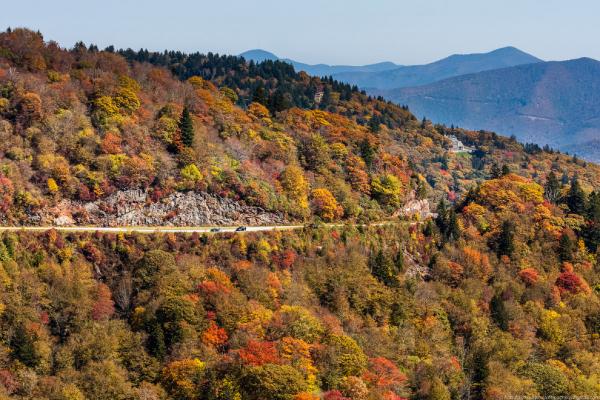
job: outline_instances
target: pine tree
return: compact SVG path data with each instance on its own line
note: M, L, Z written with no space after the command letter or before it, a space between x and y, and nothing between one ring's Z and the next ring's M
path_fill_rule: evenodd
M262 84L262 83L253 91L252 101L255 102L259 103L265 106L268 106L269 101L268 100L268 95L266 90Z
M273 95L269 101L270 105L270 111L275 112L280 112L285 110L291 107L293 102L292 103L291 94L287 93L280 89L278 89Z
M501 174L502 176L506 176L506 175L510 174L510 167L509 169L508 165L504 164L502 167Z
M494 163L491 168L490 174L492 179L497 179L501 177L502 173L502 172L497 163Z
M417 199L425 199L427 196L427 187L426 189L425 181L419 178L415 192Z
M447 205L444 199L442 199L438 204L437 208L436 209L437 216L435 220L436 224L441 232L443 233L445 232L447 228L447 224L448 212Z
M400 249L396 255L395 259L394 260L395 267L398 272L400 272L404 271L404 250L402 249Z
M461 232L456 212L453 208L448 208L443 198L439 203L436 211L438 215L435 221L439 229L442 236L444 242L451 240L457 240L460 236Z
M454 240L458 240L460 236L461 230L460 232L460 227L458 223L457 215L454 209L452 209L449 214L448 229L447 235L448 239Z
M433 225L430 219L426 222L423 232L423 234L427 237L431 237L433 234Z
M499 233L497 244L497 255L500 256L504 255L511 256L514 251L514 238L515 226L513 222L508 220L505 220L502 225L500 235Z
M574 246L573 242L570 236L566 232L561 235L559 242L558 254L561 262L568 261L572 261L573 256Z
M378 133L380 130L381 121L379 117L377 115L373 115L370 119L368 125L369 128L371 132L376 133Z
M371 144L368 139L364 138L361 142L359 146L360 154L363 159L364 160L367 167L370 168L372 165L374 160L375 154L375 150Z
M581 215L585 215L586 207L586 198L585 194L581 188L579 184L577 176L574 176L571 182L571 186L567 195L566 199L566 203L571 213Z
M544 187L544 194L547 200L553 203L557 202L559 198L561 185L553 171L552 170L549 174Z
M179 128L181 136L181 140L184 145L190 147L193 145L194 135L194 131L193 122L189 110L186 105L183 110L179 122Z
M587 218L595 222L600 222L600 192L594 191L590 193L588 200L587 214Z
M370 268L373 275L379 280L387 286L395 286L398 282L397 276L399 272L399 270L396 263L380 249L377 253L375 257L370 260Z

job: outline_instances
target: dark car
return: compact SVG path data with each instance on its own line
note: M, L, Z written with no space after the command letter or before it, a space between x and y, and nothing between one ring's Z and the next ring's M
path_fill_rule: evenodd
M234 231L239 232L247 231L247 227L243 226L239 226L241 227L235 228L237 229Z
M211 227L210 232L220 232L221 230L222 229L218 228L214 227L216 228L212 228Z

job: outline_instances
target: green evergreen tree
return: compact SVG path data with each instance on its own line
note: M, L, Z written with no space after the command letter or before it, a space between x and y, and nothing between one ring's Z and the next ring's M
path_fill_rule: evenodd
M548 175L544 189L544 194L547 200L555 204L559 200L560 194L561 185L553 171L551 171Z
M399 272L395 263L380 249L376 254L370 261L370 268L373 275L387 286L395 286L397 283L397 276Z
M600 222L600 192L593 191L589 194L587 209L587 216L591 221Z
M456 212L453 208L449 213L448 230L447 235L448 239L454 240L458 240L460 236L460 226L459 226Z
M179 122L179 128L182 142L185 146L190 147L193 145L194 135L194 130L193 123L191 115L187 106L183 110Z
M494 163L491 168L490 174L492 179L497 179L501 177L502 173L502 172L497 163Z
M446 203L444 199L442 199L438 204L437 208L436 209L437 216L435 220L437 226L442 233L446 232L447 226L448 212L448 208Z
M394 260L395 267L398 272L400 272L404 271L404 250L402 249L400 249L396 255L395 259Z
M361 141L359 146L360 154L363 159L364 160L367 167L369 168L372 166L375 156L375 150L367 138L366 140L366 138Z
M379 117L375 115L373 115L370 119L368 125L369 128L371 132L376 133L377 133L380 131L381 127L380 128L381 122L381 121Z
M572 261L573 257L574 248L574 244L570 236L565 232L561 236L559 242L558 254L561 262L568 261Z
M252 102L256 102L261 104L265 106L268 106L269 101L267 92L263 85L261 83L254 91L252 97Z
M424 180L420 179L419 179L417 183L417 187L415 191L415 192L417 199L425 199L427 196L427 190L426 185Z
M504 164L502 167L501 174L503 176L505 176L511 173L509 166L508 168L508 165Z
M566 197L566 203L571 213L581 215L585 215L586 209L586 198L585 194L580 186L577 176L574 176L571 182L571 185L568 193Z
M164 336L164 332L158 321L154 321L148 328L148 342L147 344L149 352L154 356L162 360L165 356L167 352Z
M587 218L588 220L586 228L582 231L582 235L588 248L593 252L596 252L599 244L600 244L600 192L593 191L589 196L587 210Z
M460 236L461 233L460 228L455 210L452 208L448 208L443 198L438 205L436 212L437 212L436 223L440 231L442 238L444 242L451 240L457 240Z
M498 325L501 329L507 331L509 328L510 314L502 297L503 297L501 293L497 293L490 302L490 314L493 319Z
M496 248L498 256L506 255L511 257L514 252L514 243L515 225L512 221L506 220L502 223L500 234L499 234Z
M285 110L291 107L293 103L293 101L290 94L280 89L278 89L273 95L269 101L270 105L269 107L270 111L275 112L280 112Z
M426 237L431 237L433 234L433 225L431 221L432 220L427 220L427 221L424 228L423 233Z

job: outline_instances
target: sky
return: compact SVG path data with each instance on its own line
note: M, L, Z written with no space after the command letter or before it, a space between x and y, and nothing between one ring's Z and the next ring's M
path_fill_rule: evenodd
M3 0L0 15L0 30L9 27L26 27L41 31L47 40L55 40L66 48L78 41L97 44L101 49L112 43L117 48L160 50L166 49L237 54L249 49L262 48L283 57L309 63L348 64L358 65L389 60L401 64L422 64L456 53L486 52L504 46L514 46L545 60L562 60L585 56L600 59L598 40L600 36L600 0L302 0L184 0L25 0L13 1Z

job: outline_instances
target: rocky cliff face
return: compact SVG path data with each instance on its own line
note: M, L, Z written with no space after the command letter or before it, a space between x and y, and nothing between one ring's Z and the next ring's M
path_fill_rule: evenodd
M158 202L152 202L148 194L141 190L119 191L104 199L87 203L64 200L55 206L32 216L30 222L39 225L91 225L114 226L196 226L229 225L269 225L286 223L286 218L281 214L268 212L258 207L248 206L234 200L220 197L211 194L190 192L182 193L174 193Z

